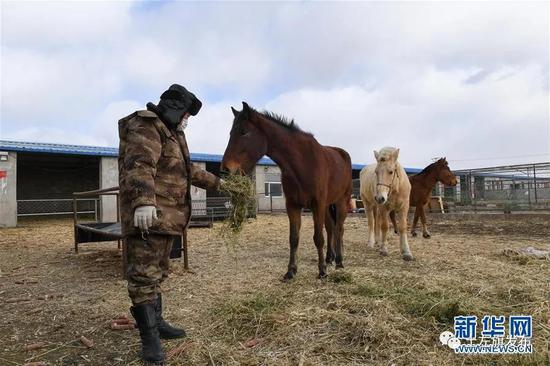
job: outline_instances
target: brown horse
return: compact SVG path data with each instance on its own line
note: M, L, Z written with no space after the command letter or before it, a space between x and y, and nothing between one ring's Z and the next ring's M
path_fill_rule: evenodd
M451 171L445 158L442 158L429 165L421 172L408 178L411 182L410 205L416 207L411 233L412 236L416 236L416 227L419 217L422 223L424 239L432 237L427 228L425 212L425 207L430 200L431 194L436 182L441 182L445 185L454 187L457 183L457 179ZM395 217L393 210L390 215L396 234L397 233Z
M272 159L281 168L281 179L290 226L290 259L284 279L289 281L297 274L296 256L299 240L302 208L310 208L313 214L314 226L314 241L318 255L319 278L326 277L326 264L331 264L334 259L338 268L343 268L342 260L343 238L343 224L347 214L347 207L352 191L352 169L350 155L341 148L320 145L312 134L303 131L293 122L269 112L258 112L243 102L243 110L239 112L232 108L234 119L229 141L221 165L222 171L246 173L251 171L259 159L266 155ZM325 260L323 251L324 243L324 227L327 232L327 255Z

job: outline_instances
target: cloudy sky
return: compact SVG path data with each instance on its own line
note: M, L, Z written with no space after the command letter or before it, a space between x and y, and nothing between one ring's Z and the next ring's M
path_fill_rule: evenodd
M222 154L225 148L232 118L230 105L240 109L242 100L259 109L266 109L294 118L303 129L313 132L320 143L345 147L356 164L373 162L373 150L386 146L400 146L402 163L411 167L424 167L435 157L447 156L452 168L475 167L550 160L549 61L549 2L485 2L475 3L295 2L273 3L245 2L48 2L1 1L1 106L0 139L110 146L118 145L117 120L151 101L156 103L160 94L172 83L184 84L205 102L202 112L190 121L187 136L191 151Z

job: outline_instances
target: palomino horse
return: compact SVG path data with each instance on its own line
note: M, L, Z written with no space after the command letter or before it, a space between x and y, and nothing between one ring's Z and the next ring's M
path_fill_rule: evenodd
M380 246L380 254L384 256L388 255L386 247L388 224L388 214L391 210L396 212L399 219L400 248L404 261L414 260L408 245L407 232L407 217L409 206L409 197L411 186L405 171L398 161L399 150L391 147L384 147L379 152L373 151L378 164L364 167L360 173L360 192L368 220L368 247L373 248L376 241Z
M347 207L352 191L352 169L350 155L341 148L320 145L312 134L304 132L293 122L269 112L258 112L243 102L243 110L239 112L232 108L234 119L229 141L224 154L221 167L222 171L246 173L251 171L259 159L266 155L276 162L281 170L281 180L286 202L286 208L290 224L290 258L287 272L284 276L285 281L291 279L297 274L296 255L301 224L301 209L307 207L312 209L314 224L314 234L313 239L317 249L318 256L319 278L326 277L326 265L335 260L337 268L342 268L343 224L347 214ZM323 227L325 227L328 237L326 263L323 252L324 240Z
M416 236L416 227L419 217L422 224L423 238L430 238L431 236L427 228L425 212L425 206L430 202L431 193L437 181L449 186L456 186L458 180L451 171L445 158L442 158L429 165L421 172L409 178L411 185L411 191L409 201L410 207L416 207L414 217L411 234L412 236ZM396 234L397 228L393 210L390 215Z

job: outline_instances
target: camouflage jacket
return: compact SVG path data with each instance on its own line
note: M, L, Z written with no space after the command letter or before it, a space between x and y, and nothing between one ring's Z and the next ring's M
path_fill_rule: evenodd
M134 228L133 216L135 208L144 205L152 205L156 207L158 220L154 220L153 225L148 231L155 233L175 235L181 235L188 224L191 214L191 200L190 189L192 184L198 187L206 189L219 189L219 178L196 165L191 162L187 144L183 130L175 132L168 129L155 113L147 110L141 110L119 120L119 134L120 140L118 164L119 168L119 177L121 220L122 232L123 236L138 233L140 229Z

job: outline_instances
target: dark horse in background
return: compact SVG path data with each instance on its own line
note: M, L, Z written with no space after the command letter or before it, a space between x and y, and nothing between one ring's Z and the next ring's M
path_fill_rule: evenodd
M350 156L346 151L340 148L320 145L312 134L303 131L293 122L269 112L258 112L243 102L243 110L239 112L232 108L234 119L229 141L222 160L221 169L232 173L249 173L260 158L267 154L281 169L281 180L286 202L286 208L290 224L290 258L287 272L284 276L285 281L291 279L297 274L296 256L299 240L302 208L310 208L313 214L314 228L314 241L318 254L319 279L326 276L326 265L335 260L337 268L343 268L342 260L344 223L352 190L352 169ZM327 232L327 255L325 260L323 251L324 243L324 227Z
M411 184L411 191L409 200L411 207L416 207L411 232L412 236L416 236L416 228L419 217L422 223L423 238L430 238L431 236L427 228L425 212L425 207L430 201L432 191L436 183L440 182L448 186L455 186L457 183L457 179L451 171L448 165L446 158L442 158L429 165L421 172L415 175L409 177ZM395 213L392 211L390 215L395 232L397 233L396 228Z

